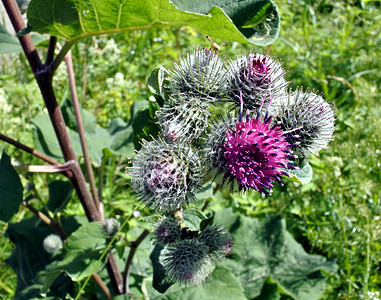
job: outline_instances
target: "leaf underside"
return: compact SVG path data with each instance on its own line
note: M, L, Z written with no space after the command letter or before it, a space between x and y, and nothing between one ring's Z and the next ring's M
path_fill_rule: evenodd
M275 4L269 0L252 0L239 3L233 0L217 1L199 1L191 3L191 7L184 1L154 0L149 1L121 0L55 0L51 1L43 0L32 0L28 8L28 25L35 31L63 38L73 42L81 38L95 35L108 34L126 31L141 30L158 27L177 26L190 26L203 33L219 39L231 40L243 43L252 43L265 46L275 40L279 31L279 13Z

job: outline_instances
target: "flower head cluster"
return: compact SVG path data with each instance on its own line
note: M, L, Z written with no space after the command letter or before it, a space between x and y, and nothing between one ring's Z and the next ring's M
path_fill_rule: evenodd
M297 90L297 91L279 96L274 102L273 108L274 120L280 127L284 131L286 136L289 137L288 141L293 145L292 150L299 156L306 158L311 154L318 155L319 151L326 147L328 143L332 140L332 135L334 131L334 124L335 116L331 105L320 96L312 92L307 91ZM295 145L296 140L299 142ZM297 136L297 139L292 136Z
M141 149L133 158L131 172L131 178L132 188L143 203L159 211L172 211L183 207L194 199L194 190L200 184L201 178L201 164L197 153L193 151L191 147L181 144L167 143L161 140L154 140L150 142L144 142Z
M271 96L285 91L288 83L285 79L285 72L280 62L266 54L254 53L248 53L230 62L228 68L231 73L231 79L229 93L230 99L235 102L236 106L241 106L240 98L242 94L244 108L255 111L259 109L262 103L263 99L271 99Z

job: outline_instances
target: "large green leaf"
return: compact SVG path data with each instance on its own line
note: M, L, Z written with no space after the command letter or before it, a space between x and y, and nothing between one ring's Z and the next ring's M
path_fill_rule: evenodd
M54 277L59 275L61 272L65 272L74 281L80 281L94 273L96 273L101 268L105 261L106 256L105 255L101 261L101 257L105 250L108 242L106 233L104 231L102 222L91 222L80 227L80 228L70 235L63 247L61 260L56 260L47 266L44 276L50 282L54 282Z
M184 300L205 299L212 300L243 300L247 299L244 294L242 287L239 281L232 271L223 267L217 267L209 278L207 278L204 284L200 286L188 287L179 287L178 285L174 285L163 295L160 294L152 288L152 280L148 277L143 283L143 291L147 299L152 299L150 300L158 299L175 300L179 299Z
M230 18L241 33L251 42L258 45L267 45L273 42L277 38L280 27L280 19L279 12L275 3L270 0L254 0L237 2L233 0L208 0L200 1L178 0L172 0L171 2L179 9L183 11L207 14L213 6L217 6L223 10ZM222 39L228 39L230 38L224 37Z
M3 221L8 222L14 214L18 212L20 204L22 203L23 197L23 187L20 180L18 173L14 169L11 163L10 158L4 151L0 161L0 220Z
M73 187L71 183L72 182L66 181L54 180L56 181L51 181L48 186L49 190L49 199L47 205L50 211L57 212L57 211L61 211L66 205L71 198L73 190Z
M265 44L275 39L279 29L279 14L274 2L267 0L251 0L238 2L233 0L215 1L180 1L158 0L145 1L125 0L94 0L90 1L80 0L32 0L28 8L28 23L34 31L60 37L72 41L88 36L167 26L179 26L188 25L205 34L221 39L226 39L244 43L249 42L246 38L251 37L250 42L259 44Z
M34 217L15 224L10 223L5 234L15 245L11 256L6 261L14 270L17 275L17 287L15 293L15 299L23 299L28 300L40 295L43 284L40 280L39 273L44 270L51 260L51 255L44 251L43 246L43 241L46 236L55 233L53 229L36 217ZM68 218L62 218L61 222L64 229L67 234L71 234L75 230L85 221L86 217L70 217ZM56 297L63 299L71 285L71 281L62 276L53 284Z
M17 36L10 34L5 27L1 24L0 25L0 54L14 53L18 53L23 51L23 50L17 37ZM47 37L37 34L33 34L32 37L33 42L37 45L42 42L48 39L47 38Z
M108 149L113 155L129 155L133 153L134 148L133 139L134 133L131 125L125 123L122 119L118 118L111 120L108 130L97 125L95 117L88 111L82 109L81 112L89 154L90 158L95 165L100 165L104 154L104 149ZM54 130L51 124L49 116L45 114L40 114L31 120L35 126L33 133L34 140L37 150L55 158L62 158L61 150ZM74 151L78 156L82 156L82 149L77 129L73 107L70 101L65 101L61 108Z
M318 299L324 289L326 278L321 271L323 270L329 273L335 272L336 268L336 264L319 255L311 255L305 252L302 246L294 240L290 233L286 229L285 220L280 217L269 217L263 220L251 218L243 216L237 217L231 230L235 243L233 253L231 257L222 262L222 264L232 270L238 277L244 288L246 297L252 299L261 295L264 286L267 280L270 279L281 287L281 291L294 298L300 300L307 299L309 300ZM222 217L217 213L215 219L215 223L220 223L227 225L232 224L231 210L229 211L224 211Z

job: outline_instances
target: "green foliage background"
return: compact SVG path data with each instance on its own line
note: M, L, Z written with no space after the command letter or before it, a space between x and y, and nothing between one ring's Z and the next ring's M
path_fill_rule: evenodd
M282 60L289 71L287 79L292 81L292 87L301 86L310 87L321 92L337 106L337 129L334 135L335 139L319 158L310 160L314 173L311 183L301 186L288 180L284 188L278 187L272 197L263 198L256 193L238 194L231 195L218 192L213 198L209 208L218 210L230 206L237 212L245 216L263 217L280 213L286 220L288 229L308 253L320 254L335 259L339 266L337 273L329 279L322 299L377 299L381 297L381 188L381 109L379 105L381 74L381 29L380 1L344 1L323 0L319 1L276 1L281 15L281 29L279 37L266 51ZM132 33L123 33L112 36L87 38L74 46L73 53L78 91L82 106L95 114L98 123L107 128L110 120L119 117L128 122L132 113L151 96L146 80L152 69L160 65L170 67L179 54L196 47L210 45L204 36L187 27L174 29L154 29ZM0 56L0 120L1 132L28 145L33 145L32 120L42 109L42 100L23 55ZM127 177L124 172L128 159L111 157L105 163L105 175L109 184L103 193L106 215L112 211L123 219L130 215L137 206L125 185ZM12 248L10 241L2 236L7 226L0 223L0 299L11 299L16 287L16 275L3 261L11 254ZM39 192L39 199L34 199L37 209L48 196L47 183L60 176L22 174L23 187L32 182ZM70 94L65 73L65 66L61 65L55 78L58 100L62 103ZM38 164L34 158L0 141L0 146L14 159L13 164ZM227 57L254 47L230 42L222 51ZM70 214L83 214L78 202L70 201L65 213ZM24 208L10 221L17 222L30 215ZM25 197L33 191L24 189Z

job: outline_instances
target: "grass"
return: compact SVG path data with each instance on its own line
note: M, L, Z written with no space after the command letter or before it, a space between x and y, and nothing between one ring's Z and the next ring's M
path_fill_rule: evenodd
M315 173L312 182L303 186L290 182L276 191L272 197L264 199L255 193L231 198L229 204L239 203L241 213L254 216L279 213L287 219L288 228L308 252L320 254L337 261L339 267L337 274L328 278L326 290L321 299L381 299L381 193L379 186L381 179L381 109L379 105L381 74L381 29L380 1L344 1L322 0L318 1L277 1L282 17L281 32L277 41L268 47L267 51L278 56L289 70L287 78L292 81L292 87L302 86L316 89L337 106L337 117L335 139L326 150L322 151L320 158L310 158ZM94 112L100 124L107 125L108 120L117 116L128 119L130 115L130 105L135 100L148 99L149 93L145 81L151 70L158 65L169 67L179 54L195 47L209 46L209 42L201 35L188 28L181 28L116 35L111 38L102 37L87 39L74 47L73 52L79 94L84 107ZM0 108L3 115L1 119L2 132L29 145L33 145L30 120L42 109L42 101L24 60L15 55L11 57L17 68L4 67L1 73L0 93L11 107L7 109L3 102ZM16 276L3 260L11 254L12 245L3 235L7 225L2 223L0 234L0 299L11 299L16 286ZM115 160L107 171L107 179L115 183L112 189L104 191L109 207L123 214L124 185L122 175L123 161ZM62 65L56 79L57 96L60 101L70 95ZM9 146L1 143L10 156L23 163L34 163L33 159ZM231 43L221 51L227 56L253 47ZM27 215L24 209L11 220L16 223ZM47 178L37 176L36 185L41 187L46 184ZM78 213L81 209L73 203L69 208L68 213ZM23 176L24 184L28 180Z

